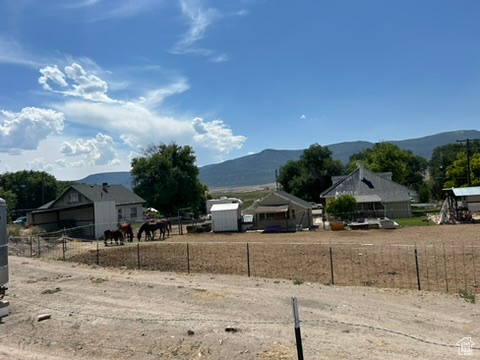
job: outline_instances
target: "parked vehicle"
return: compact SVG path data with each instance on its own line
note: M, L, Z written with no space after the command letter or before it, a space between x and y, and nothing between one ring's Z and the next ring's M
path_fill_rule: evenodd
M21 216L23 217L18 217L17 219L13 221L13 225L14 224L25 226L27 222L27 217L25 216Z

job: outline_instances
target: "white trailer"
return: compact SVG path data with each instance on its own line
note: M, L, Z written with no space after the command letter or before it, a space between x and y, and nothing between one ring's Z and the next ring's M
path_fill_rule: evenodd
M9 280L8 261L8 241L7 234L8 236L7 227L7 219L6 202L0 197L0 319L8 315L8 308L9 302L3 299L5 298L7 288L6 286Z

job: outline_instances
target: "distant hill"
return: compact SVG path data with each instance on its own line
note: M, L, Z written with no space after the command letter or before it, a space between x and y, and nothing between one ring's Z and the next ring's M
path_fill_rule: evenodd
M207 165L200 168L200 180L211 189L245 187L271 184L275 182L275 170L277 170L289 160L298 160L304 150L282 150L266 149L259 153L246 156L216 164ZM420 138L398 141L388 141L406 150L410 150L415 154L430 160L433 151L436 147L456 142L457 140L470 139L480 139L480 131L474 130L463 130L465 131L446 132ZM328 145L333 154L333 158L342 161L345 165L352 154L373 147L374 143L362 141L346 142ZM113 184L121 184L131 189L132 179L130 173L126 172L113 172L94 174L77 181L89 184L99 184L106 182Z

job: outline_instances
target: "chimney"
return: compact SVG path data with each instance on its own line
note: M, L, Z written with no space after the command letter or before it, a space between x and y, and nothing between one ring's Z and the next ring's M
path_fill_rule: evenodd
M108 192L108 184L109 183L105 182L103 183L102 184L102 188L104 192Z

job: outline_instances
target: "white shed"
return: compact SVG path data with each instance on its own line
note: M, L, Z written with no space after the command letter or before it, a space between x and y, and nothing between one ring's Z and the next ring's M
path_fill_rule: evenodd
M226 204L213 204L211 208L212 224L212 232L226 232L239 231L239 225L241 217L241 211L239 203L230 203Z

